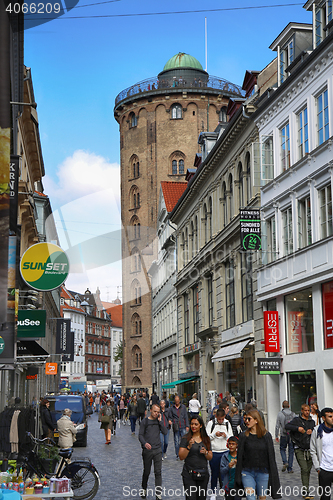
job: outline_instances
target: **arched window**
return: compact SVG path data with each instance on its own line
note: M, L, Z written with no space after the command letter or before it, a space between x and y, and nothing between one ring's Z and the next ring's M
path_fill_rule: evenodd
M132 335L142 335L142 324L140 316L136 313L132 316L132 321L131 319L132 325Z
M207 208L206 204L204 204L203 211L204 212L203 214L204 232L204 243L206 244L208 240L208 223L207 216L208 218L207 212Z
M222 107L219 113L219 122L227 122L227 109L226 107Z
M180 151L175 151L170 155L169 160L170 158L171 171L172 175L184 175L185 173L185 155Z
M132 385L134 386L141 387L142 384L140 378L136 376L132 379Z
M133 369L138 368L142 368L142 353L140 348L138 345L134 345L132 349L132 367Z
M222 212L222 223L223 229L227 224L227 215L226 190L226 186L225 182L222 183L221 194Z
M184 161L185 160L181 159L179 161L179 173L180 175L184 174Z
M140 193L137 193L136 202L137 203L136 208L139 208L140 206Z
M131 209L136 209L140 208L140 194L137 186L135 185L131 187L129 194L131 202Z
M130 160L130 167L129 174L129 178L138 178L140 174L139 173L139 160L137 156L138 155L133 155Z
M135 113L131 112L133 113L130 113L129 117L130 123L130 128L136 127L137 125L137 118L135 114Z
M171 109L171 118L174 119L181 119L182 117L182 106L179 104L174 104Z
M210 197L209 199L208 214L207 213L208 217L209 235L209 239L213 238L212 237L213 231L212 225L213 223L212 214L212 198Z
M131 271L133 272L137 272L141 271L141 260L139 250L136 248L134 248L131 253Z
M140 305L141 303L141 287L139 281L136 279L132 281L131 288L131 295L134 305Z
M245 206L244 187L244 178L242 164L243 163L239 162L238 167L238 178L239 186L238 184L239 190L239 208L243 208Z
M247 194L247 205L251 199L252 195L252 191L251 172L251 162L250 153L247 153L246 158L246 166Z
M173 160L172 163L172 173L173 175L177 175L178 173L178 171L177 160Z
M130 233L130 239L140 239L140 221L138 217L137 216L133 216L130 222L130 224L132 227Z
M233 181L232 174L230 174L229 177L228 183L228 187L229 195L228 193L229 199L229 205L228 209L229 213L229 220L230 222L234 215L233 202Z

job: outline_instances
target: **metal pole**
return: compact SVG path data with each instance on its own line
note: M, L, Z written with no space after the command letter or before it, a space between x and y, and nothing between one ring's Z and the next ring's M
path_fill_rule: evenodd
M207 73L208 66L208 62L207 45L207 19L205 16L205 70Z

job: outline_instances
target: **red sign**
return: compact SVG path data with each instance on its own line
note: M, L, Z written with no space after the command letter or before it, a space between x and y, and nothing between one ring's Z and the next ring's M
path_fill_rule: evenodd
M26 375L26 380L37 380L37 374L33 375Z
M280 352L279 329L279 317L277 311L264 311L264 328L265 348L265 352L274 352L272 353Z
M323 308L324 330L324 339L325 349L333 348L333 282L329 282L322 285Z

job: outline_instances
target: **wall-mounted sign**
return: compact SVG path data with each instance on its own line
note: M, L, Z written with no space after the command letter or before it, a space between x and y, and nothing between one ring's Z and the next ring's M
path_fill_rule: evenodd
M265 352L280 352L279 333L279 317L277 311L264 311L264 328L265 348Z
M188 345L183 348L183 354L186 354L191 353L199 349L199 344L197 341L196 343Z
M240 234L241 246L243 250L257 250L261 249L261 231L260 210L250 209L245 210L240 210Z
M261 375L273 375L280 374L281 372L281 359L276 357L272 357L270 358L258 358L257 360L257 364L258 374Z
M57 319L56 334L56 354L62 354L62 361L66 362L69 361L74 361L74 332L71 332L71 320L67 319L60 318Z
M45 337L46 314L46 310L18 310L17 333L17 338L38 338Z
M17 233L17 225L18 203L18 188L19 168L19 164L20 156L14 155L10 155L10 180L9 184L10 190L10 228L13 232Z
M58 366L57 363L46 363L45 366L45 374L48 375L55 375L57 374L57 370Z
M29 287L39 291L51 291L61 286L68 276L69 270L69 262L66 254L59 246L49 243L39 243L28 248L21 258L20 269L22 277Z
M323 315L324 323L324 339L325 349L333 348L333 281L322 284Z

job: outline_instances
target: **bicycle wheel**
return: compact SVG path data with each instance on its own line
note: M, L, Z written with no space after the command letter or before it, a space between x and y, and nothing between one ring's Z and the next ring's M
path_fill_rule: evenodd
M90 466L82 465L75 472L71 477L71 486L73 490L75 500L90 500L94 498L99 488L100 482L99 476L96 470Z

